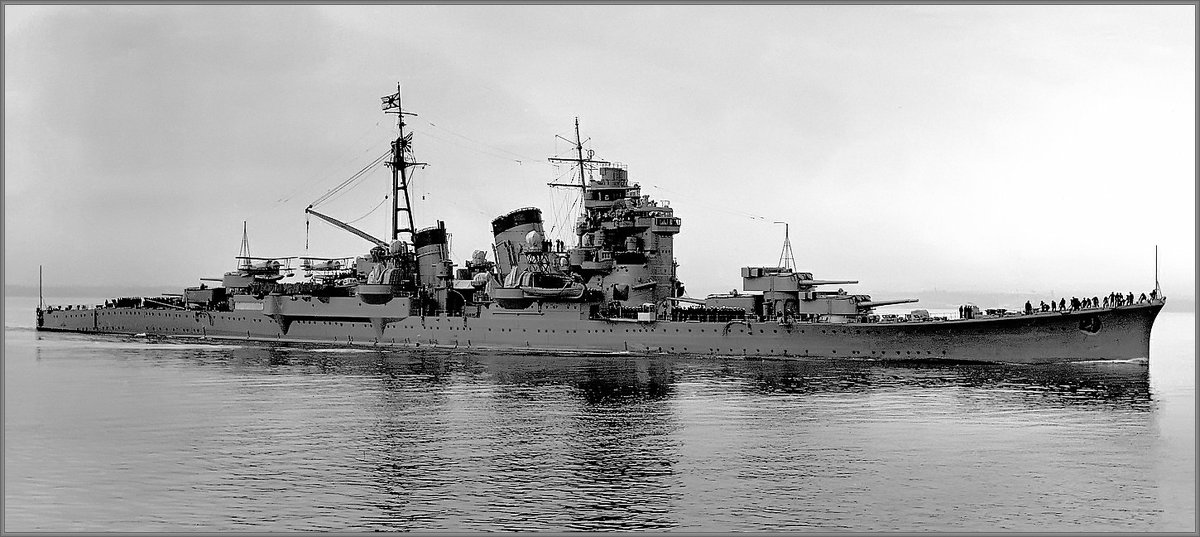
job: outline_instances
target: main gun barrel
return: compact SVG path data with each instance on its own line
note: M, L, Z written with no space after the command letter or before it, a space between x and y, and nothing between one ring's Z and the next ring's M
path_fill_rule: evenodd
M797 279L796 281L802 286L830 285L849 284L856 284L860 282L853 280L815 280Z
M910 299L898 299L890 300L870 301L860 302L856 305L861 308L871 308L883 306L907 303L913 303L918 302L918 299L908 298Z

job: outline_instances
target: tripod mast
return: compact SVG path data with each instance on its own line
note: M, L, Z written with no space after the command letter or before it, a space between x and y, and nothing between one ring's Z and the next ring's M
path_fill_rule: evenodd
M412 237L415 233L415 226L408 189L410 177L407 171L411 167L428 165L425 163L415 162L409 159L412 155L411 141L412 133L405 134L405 116L414 116L418 114L402 111L401 87L398 82L396 94L381 97L383 113L393 113L397 115L399 135L391 144L392 158L387 164L392 170L392 206L391 229L388 235L393 241L398 239L401 233L408 233ZM400 212L405 212L408 227L400 228ZM401 194L404 202L403 206L399 205Z
M785 225L785 238L780 257L777 265L788 270L794 271L796 267L789 236L789 227L788 223L780 221L775 221L774 224L781 224Z

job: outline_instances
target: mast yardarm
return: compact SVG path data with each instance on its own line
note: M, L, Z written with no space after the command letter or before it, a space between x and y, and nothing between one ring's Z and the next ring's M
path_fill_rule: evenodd
M592 164L607 165L612 163L605 161L591 159L594 155L593 151L589 150L586 159L584 156L580 133L578 116L575 119L575 140L572 142L560 136L555 135L560 139L574 144L574 148L577 154L577 158L571 158L549 157L548 161L557 163L560 162L570 162L575 163L578 167L580 180L579 184L567 183L556 183L552 182L547 184L554 187L566 187L579 188L581 193L581 198L586 197L587 187L585 172L585 165ZM580 206L580 218L586 216L586 210L581 201Z

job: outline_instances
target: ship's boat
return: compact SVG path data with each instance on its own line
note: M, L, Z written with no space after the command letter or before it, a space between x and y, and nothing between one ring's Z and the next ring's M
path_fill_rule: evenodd
M568 274L526 269L518 273L518 267L513 266L503 285L492 287L491 296L500 306L515 309L527 308L533 301L577 301L583 297L587 289L585 285Z
M519 279L518 286L527 297L566 299L572 300L581 298L585 291L585 286L580 282L574 280L566 275L530 271L522 274Z
M340 259L250 257L245 228L237 268L220 278L201 278L221 283L221 287L187 287L179 299L114 300L95 308L38 306L38 330L326 342L393 346L424 345L528 350L533 349L672 353L796 358L935 359L1039 363L1148 357L1151 327L1165 300L1157 283L1149 296L1117 295L1054 311L961 308L957 318L934 315L923 309L902 316L874 313L877 307L915 302L912 298L882 299L830 287L859 283L854 280L817 279L795 267L785 224L783 252L776 266L742 266L741 288L699 299L685 296L672 251L683 221L668 204L643 195L625 166L602 160L583 148L577 119L572 153L548 159L579 173L550 186L580 191L579 211L572 226L574 246L546 239L540 208L522 207L492 219L491 261L486 250L476 250L460 269L451 261L450 236L444 222L418 230L408 190L411 168L425 165L415 160L398 91L383 98L383 112L397 115L398 135L391 143L390 158L380 161L392 169L391 222L385 241L313 208L354 182L349 180L306 207L305 212L373 244L365 255ZM293 258L309 273L309 281L287 282Z

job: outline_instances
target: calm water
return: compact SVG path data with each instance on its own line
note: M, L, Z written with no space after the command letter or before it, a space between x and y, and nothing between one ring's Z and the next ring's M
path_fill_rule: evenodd
M864 362L787 362L654 357L518 356L432 352L418 354L246 344L151 343L136 338L38 334L31 329L33 301L7 297L4 351L4 531L336 530L840 530L1196 531L1194 314L1164 312L1155 326L1150 362L1035 366L883 364Z

